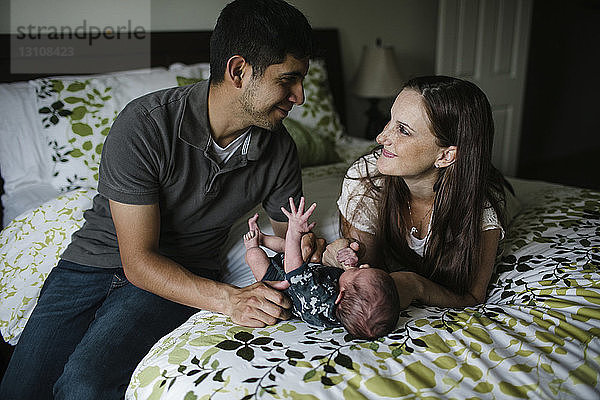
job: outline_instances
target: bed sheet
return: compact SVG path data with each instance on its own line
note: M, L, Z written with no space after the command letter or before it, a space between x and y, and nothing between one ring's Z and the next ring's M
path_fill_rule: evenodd
M413 305L402 313L396 330L386 337L374 341L354 340L341 329L315 330L299 320L290 320L267 328L253 329L236 326L224 315L201 311L156 344L134 372L126 398L131 399L292 399L469 398L539 398L598 399L600 393L600 194L592 191L525 181L512 181L522 201L522 210L511 224L486 303L476 307L453 309ZM319 204L336 201L329 190L329 199L321 198Z
M57 263L60 255L71 240L71 234L83 225L83 212L91 206L93 196L98 192L92 189L81 189L60 196L45 203L32 211L18 216L0 233L0 332L7 343L15 345L37 301L42 285L50 271Z

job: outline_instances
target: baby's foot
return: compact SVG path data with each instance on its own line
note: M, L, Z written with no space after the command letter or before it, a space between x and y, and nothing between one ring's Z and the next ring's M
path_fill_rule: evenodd
M249 217L248 223L249 231L255 231L259 234L260 230L257 222L259 217L258 213L255 214L255 215L250 218Z
M259 247L259 238L258 231L254 230L251 230L244 235L244 244L246 249L250 249L252 248Z
M309 261L315 250L316 244L316 236L312 231L302 236L301 243L301 251L302 257L304 261Z

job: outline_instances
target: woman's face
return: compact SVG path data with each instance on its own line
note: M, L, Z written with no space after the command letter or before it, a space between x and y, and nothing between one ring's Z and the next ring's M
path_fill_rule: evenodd
M379 172L386 175L400 176L404 178L417 178L431 172L435 169L434 164L438 158L442 155L444 148L437 145L437 140L429 126L429 122L422 96L417 92L411 89L404 89L397 97L391 108L391 119L376 139L379 144L383 145L382 153L376 162Z

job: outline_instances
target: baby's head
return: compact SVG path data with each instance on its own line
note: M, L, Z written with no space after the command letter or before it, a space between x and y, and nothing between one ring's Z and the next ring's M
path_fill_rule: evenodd
M400 313L399 298L395 284L390 275L384 271L376 268L352 268L345 271L339 279L340 293L337 301L336 316L348 331L357 338L372 339L389 334L395 327Z

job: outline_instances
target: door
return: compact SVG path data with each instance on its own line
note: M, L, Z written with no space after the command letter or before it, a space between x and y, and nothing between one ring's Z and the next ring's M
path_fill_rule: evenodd
M438 33L436 53L436 73L474 81L486 94L491 104L496 129L492 159L495 166L508 176L516 175L519 150L521 124L531 17L532 0L440 0L438 20Z

